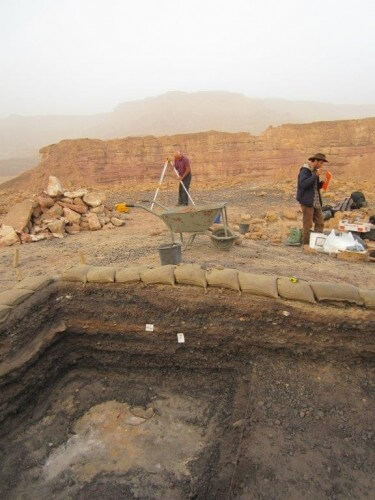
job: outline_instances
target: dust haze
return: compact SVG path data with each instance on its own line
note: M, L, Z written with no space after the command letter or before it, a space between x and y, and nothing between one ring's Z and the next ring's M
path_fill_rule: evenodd
M10 115L87 114L111 112L120 102L141 99L177 90L189 92L219 90L240 93L252 98L277 98L345 104L374 104L375 71L374 58L375 37L373 27L375 4L368 0L358 2L332 0L309 3L292 0L281 2L275 0L193 1L188 2L167 0L156 2L141 0L137 2L90 0L60 2L56 0L17 1L3 0L0 4L0 62L2 75L0 85L0 117L5 118Z

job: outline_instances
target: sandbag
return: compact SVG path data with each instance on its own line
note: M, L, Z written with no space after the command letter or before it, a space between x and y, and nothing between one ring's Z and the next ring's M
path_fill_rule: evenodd
M242 292L247 293L254 295L274 298L278 298L277 277L268 275L259 275L250 273L240 272L239 271L238 276L239 282Z
M179 284L184 284L203 287L206 288L207 286L207 281L205 276L206 272L199 264L181 264L176 267L174 272L176 281Z
M12 309L10 306L6 305L0 305L0 323L4 322L8 317Z
M277 285L279 296L285 299L301 301L311 303L315 303L315 297L310 285L307 281L299 280L297 282L293 282L287 277L281 277L277 279Z
M366 308L375 309L375 290L371 290L359 289L359 293L360 297L364 302Z
M139 282L141 279L141 272L144 272L148 269L145 267L125 267L123 268L117 268L116 271L115 277L115 281L121 283L126 283Z
M62 278L63 281L74 282L81 282L86 283L87 281L87 274L90 269L93 266L82 264L73 267L63 273Z
M238 278L238 271L234 269L226 269L228 268L221 269L213 268L206 271L205 275L207 282L209 286L218 287L240 291L240 288Z
M34 293L30 290L17 289L13 288L14 289L7 290L1 293L0 294L0 305L15 306L19 304L25 300L33 294Z
M22 289L35 291L40 290L47 286L54 281L53 280L53 279L49 277L43 276L32 276L34 277L29 277L24 279L16 284L14 288L18 289L20 288Z
M87 273L87 282L92 283L107 283L114 282L115 278L116 268L114 267L110 267L100 266L96 267L92 266Z
M318 301L340 301L352 303L359 305L364 305L364 300L360 297L358 288L352 285L348 284L335 283L327 282L311 282L310 284L315 296Z
M144 272L141 272L141 279L143 283L150 284L164 284L175 285L175 280L174 271L176 266L172 265L166 265L164 266L159 266L153 269L148 270Z

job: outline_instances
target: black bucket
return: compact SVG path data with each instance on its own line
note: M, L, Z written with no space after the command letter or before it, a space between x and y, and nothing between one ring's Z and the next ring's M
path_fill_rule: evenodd
M163 244L158 247L158 249L161 265L171 265L169 264L176 265L181 263L181 245L176 243L170 243L168 244Z
M250 224L246 223L240 223L239 226L239 233L243 235L249 232L249 230Z

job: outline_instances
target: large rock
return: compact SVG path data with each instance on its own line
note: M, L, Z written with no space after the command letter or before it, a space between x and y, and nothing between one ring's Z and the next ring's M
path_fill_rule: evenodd
M27 243L31 243L33 241L32 237L33 235L24 232L20 234L20 239L22 244Z
M48 208L53 206L55 202L51 197L44 195L38 195L34 197L34 200L43 208Z
M83 198L83 201L88 205L92 207L97 207L103 204L106 199L106 197L105 193L101 192L96 192L94 193L90 193L86 194Z
M57 204L55 204L43 213L45 219L51 218L53 219L59 217L61 217L63 214L63 207L56 203Z
M14 205L7 214L3 222L4 225L13 227L15 231L21 233L28 224L30 220L32 214L33 208L33 202L30 200L25 200L21 202Z
M49 234L45 232L41 232L41 233L33 235L30 235L32 243L33 242L35 242L47 239L49 237L50 233Z
M97 214L103 214L105 213L105 209L104 205L100 205L98 206L93 208L92 207L90 211Z
M63 189L61 184L58 178L54 176L49 176L49 180L48 185L45 191L46 194L51 197L55 197L63 195Z
M86 205L82 199L78 197L75 197L73 201L74 205L82 206L86 207Z
M63 238L65 233L65 221L63 220L54 220L47 225L47 227L54 237L61 238Z
M10 246L16 243L19 243L19 239L18 236L13 227L5 225L3 225L0 229L0 247L5 247Z
M65 191L64 193L64 197L75 199L73 198L81 198L87 194L88 193L87 189L77 189L79 190L71 191Z
M99 230L101 229L101 225L99 220L97 214L93 213L88 213L87 216L87 221L89 225L89 229L93 231L95 230Z
M66 220L71 224L75 224L79 225L81 218L80 214L70 209L71 208L63 208L63 215Z
M57 203L64 208L65 207L76 212L80 214L85 214L88 210L87 206L85 204L81 205L70 204L61 201Z
M125 221L122 220L118 218L114 217L113 216L110 220L113 225L117 227L119 227L125 225Z
M76 234L81 231L81 229L79 225L74 223L70 226L65 226L65 231L69 234L71 235Z

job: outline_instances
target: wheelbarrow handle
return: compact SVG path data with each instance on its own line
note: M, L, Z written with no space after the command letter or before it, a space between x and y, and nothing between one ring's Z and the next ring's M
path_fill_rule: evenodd
M162 209L166 210L166 207L158 202L156 201L152 201L152 202L149 200L141 200L141 203L148 203L155 204L162 208Z

